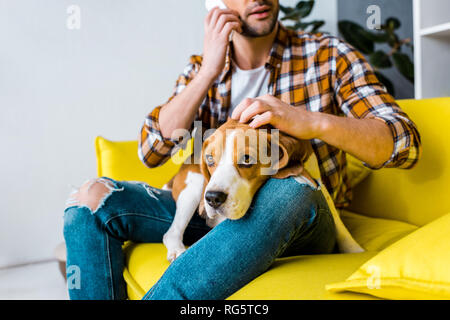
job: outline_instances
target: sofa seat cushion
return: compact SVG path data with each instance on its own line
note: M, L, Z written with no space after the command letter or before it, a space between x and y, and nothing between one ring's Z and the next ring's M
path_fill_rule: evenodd
M319 255L290 257L278 259L269 270L230 297L230 299L352 299L371 299L368 295L353 293L336 294L325 291L325 285L334 282L343 281L368 260L374 256L377 252L365 252L357 254L341 254ZM126 266L124 273L129 299L140 299L162 275L169 264L166 258L166 249L163 244L156 243L144 244L134 244L130 243L125 246Z
M367 217L344 210L341 214L344 222L359 243L368 251L360 254L341 254L317 255L290 257L278 259L269 270L230 297L230 299L366 299L370 296L354 293L334 293L325 291L325 285L335 282L343 281L379 251L416 230L418 227L402 222L391 220ZM127 243L124 249L126 260L126 267L124 271L124 276L127 283L129 299L140 299L162 275L170 263L166 259L166 249L163 244L158 243L142 244Z
M264 273L228 298L230 300L331 300L360 300L373 299L373 296L348 292L339 294L326 291L326 284L333 283L332 279L347 278L346 275L350 273L363 263L368 260L376 254L376 252L363 252L365 253L346 254L309 255L283 258L276 260L269 270Z
M341 213L342 220L356 240L363 248L369 251L380 251L409 234L418 229L418 227L404 222L393 220L368 217L348 211L343 210Z
M161 243L144 243L138 244L127 242L124 247L125 261L126 261L123 275L127 285L128 298L132 300L140 300L144 295L159 279L170 264L167 259L167 248Z

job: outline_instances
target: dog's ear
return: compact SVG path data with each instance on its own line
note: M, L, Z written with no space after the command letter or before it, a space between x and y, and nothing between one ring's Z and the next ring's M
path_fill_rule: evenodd
M205 157L205 150L208 145L209 145L210 141L209 137L203 144L202 149L200 163L200 170L205 179L206 183L209 182L210 178L210 174L208 168Z
M209 143L210 143L210 139L208 139L203 143L200 162L200 170L205 179L205 183L204 181L202 196L199 204L198 211L199 215L203 218L206 219L207 216L205 207L204 202L204 193L207 185L211 177L208 168L205 157L205 150Z
M198 212L201 218L202 217L204 219L208 218L207 217L206 209L205 208L204 197L204 193L202 193L202 197L199 204L198 208Z
M279 147L280 153L279 155L278 172L271 177L279 179L284 179L293 176L297 176L301 174L304 169L304 164L312 153L313 152L312 147L310 141L306 140L299 140L288 135L281 133L279 135Z
M199 203L198 210L199 215L204 219L206 219L207 215L204 200L204 195L207 183L209 182L205 180L205 181L203 185L203 189L201 198Z

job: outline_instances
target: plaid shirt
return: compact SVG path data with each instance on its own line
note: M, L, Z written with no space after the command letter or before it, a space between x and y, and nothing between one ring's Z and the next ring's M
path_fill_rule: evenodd
M321 34L311 34L289 30L279 23L278 32L265 66L270 72L269 93L292 106L305 107L310 111L357 118L376 118L387 124L392 133L394 141L394 150L389 160L380 167L412 168L417 162L421 152L420 136L415 125L399 107L376 77L373 70L362 55L351 46L335 37ZM346 153L318 139L312 139L311 143L318 160L322 180L338 208L346 207L350 202L352 196L347 174ZM204 128L217 128L227 120L231 103L231 50L229 45L224 69L208 92L197 113L196 120L201 121ZM162 105L155 108L146 118L139 135L138 154L142 162L150 168L161 165L170 158L173 148L177 145L176 141L167 139L162 136L158 119ZM201 67L202 56L194 55L178 79L172 96L167 103L184 89L196 75Z

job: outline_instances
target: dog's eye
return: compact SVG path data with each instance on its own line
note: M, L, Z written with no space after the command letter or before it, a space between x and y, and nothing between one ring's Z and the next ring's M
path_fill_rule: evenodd
M213 159L212 155L206 155L205 157L207 165L209 166L213 166L215 164L214 157Z
M256 160L251 156L247 154L245 155L243 155L238 162L239 167L248 168L256 164Z

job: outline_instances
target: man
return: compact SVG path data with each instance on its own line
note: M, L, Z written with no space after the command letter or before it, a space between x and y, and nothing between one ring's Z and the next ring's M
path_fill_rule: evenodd
M296 32L287 29L278 22L279 0L225 0L228 10L214 9L206 16L203 56L193 56L177 82L174 94L167 103L154 109L147 117L139 136L139 157L149 168L161 165L169 158L179 139L172 136L176 129L192 129L194 120L200 120L205 128L217 128L230 116L255 128L268 124L296 138L310 140L319 163L322 179L338 208L346 207L352 198L347 179L345 154L349 153L375 169L386 167L412 168L417 162L421 151L419 134L413 122L401 110L379 82L363 57L350 46L334 37ZM335 227L327 204L321 192L292 178L282 180L269 179L257 193L245 217L235 221L226 220L211 231L198 216L193 218L185 233L184 242L192 246L172 263L157 283L149 290L143 299L224 299L262 273L280 256L335 252ZM67 246L68 266L79 266L83 285L69 290L71 299L126 299L125 283L122 277L123 263L122 243L127 240L138 242L160 242L171 223L175 212L175 204L168 191L158 190L137 182L117 181L104 177L88 181L69 199L65 214L65 235ZM232 42L228 39L233 31Z

